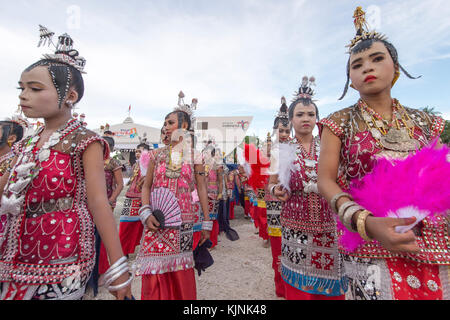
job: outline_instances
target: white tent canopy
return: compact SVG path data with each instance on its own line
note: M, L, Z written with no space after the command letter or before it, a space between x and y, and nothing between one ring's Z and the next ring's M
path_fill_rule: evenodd
M114 134L115 145L115 149L117 149L126 152L130 152L134 151L142 138L146 135L147 141L151 145L160 144L160 129L155 128L135 123L131 117L127 117L123 123L109 126L109 130ZM96 133L102 134L101 129L95 130Z

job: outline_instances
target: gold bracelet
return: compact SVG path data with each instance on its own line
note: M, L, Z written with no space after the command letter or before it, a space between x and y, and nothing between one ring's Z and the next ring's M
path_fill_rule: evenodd
M366 241L370 241L374 240L369 237L368 236L366 232L366 225L365 227L366 220L368 216L373 216L371 215L373 214L366 210L362 210L364 211L361 211L357 219L357 230L360 236Z

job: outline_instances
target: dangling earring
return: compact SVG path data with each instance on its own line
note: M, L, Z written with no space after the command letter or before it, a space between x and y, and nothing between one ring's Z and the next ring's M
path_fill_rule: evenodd
M23 111L20 104L19 103L17 110L16 109L16 114L20 114L22 116L23 115Z
M67 102L66 100L66 104L69 108L73 109L74 106L72 101L68 100Z
M394 77L392 84L392 88L393 87L399 78L400 76L400 70L397 68L395 72Z

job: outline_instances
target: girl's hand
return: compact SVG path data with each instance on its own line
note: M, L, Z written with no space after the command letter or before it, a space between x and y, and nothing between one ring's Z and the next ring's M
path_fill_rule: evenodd
M289 194L287 190L284 187L280 186L276 186L274 189L274 194L276 198L277 198L281 201L286 202L289 198Z
M205 241L206 243L206 240L210 239L210 236L211 232L206 230L202 230L201 233L201 237L198 245L201 246Z
M160 224L157 220L153 215L150 215L148 219L146 221L146 225L149 230L153 232L159 231L158 230L158 226L159 228Z
M116 298L118 300L124 300L125 297L131 299L132 295L131 288L131 284L128 286L117 291L111 292ZM112 286L119 285L129 280L130 275L127 273L118 278L117 280L112 283Z
M403 252L404 253L420 253L420 248L416 242L416 238L413 231L411 230L405 233L398 233L395 231L395 227L400 226L407 226L415 223L416 219L415 217L409 218L384 218L368 216L366 220L366 232L369 237L378 241L386 249L392 252L397 253Z

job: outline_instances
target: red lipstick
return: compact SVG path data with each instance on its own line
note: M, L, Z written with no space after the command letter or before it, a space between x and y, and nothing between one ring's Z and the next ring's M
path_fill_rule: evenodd
M371 82L377 79L375 76L371 75L370 75L366 77L364 81L364 82L368 83L366 82Z

